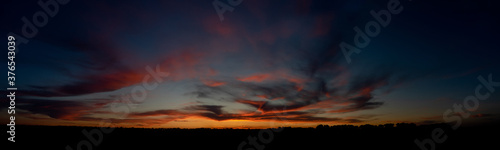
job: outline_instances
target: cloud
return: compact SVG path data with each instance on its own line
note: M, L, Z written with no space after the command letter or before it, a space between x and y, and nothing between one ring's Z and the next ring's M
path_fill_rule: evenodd
M33 114L41 114L46 115L52 118L66 120L80 120L81 118L94 113L100 108L104 107L108 104L112 102L111 100L101 99L81 101L59 100L30 99L21 98L17 105L24 106L19 109L28 111Z
M215 95L226 97L223 99L231 99L235 102L248 105L264 113L275 111L296 111L306 109L317 103L324 101L332 101L332 104L338 104L335 102L342 100L346 100L343 105L339 105L341 108L330 112L350 112L376 108L382 105L382 102L372 102L373 97L372 97L371 92L382 85L374 84L368 84L364 87L358 89L365 89L358 92L349 91L347 95L339 93L335 93L333 89L328 89L326 82L319 80L309 83L308 89L297 91L295 88L296 84L285 80L281 82L273 84L259 84L244 82L226 81L226 87L222 88L220 87L200 86L197 91L190 93L202 98L217 99ZM284 101L287 103L271 103L267 101L252 100L256 98L267 100L279 99ZM245 97L238 93L241 91L245 91ZM334 100L331 98L339 98L338 100ZM357 87L350 89L356 89Z
M317 117L314 113L302 112L293 112L283 113L279 112L275 113L267 113L265 114L257 112L233 113L228 113L221 110L225 106L216 105L192 105L184 108L180 110L158 110L138 113L134 113L130 116L134 117L145 116L172 116L175 118L201 117L217 121L234 120L264 121L287 122L334 122L357 123L364 121L357 118L349 118L345 119L339 118Z
M211 8L205 11L201 6L182 3L182 6L200 8L200 12L210 11L211 13L188 13L189 21L165 21L170 28L161 27L155 30L152 24L157 23L154 18L160 16L149 11L141 10L122 4L110 9L108 2L99 3L98 9L110 13L102 14L86 14L84 20L90 22L84 26L97 27L101 32L79 32L77 36L58 40L42 39L49 43L63 47L78 55L65 61L72 65L61 67L54 62L45 66L57 66L56 69L74 80L55 85L30 85L28 90L22 92L27 96L33 96L53 98L114 91L140 83L148 73L144 69L147 63L153 66L159 63L162 71L171 73L168 80L179 81L196 82L195 89L183 96L195 96L200 103L190 104L179 109L168 109L131 113L128 118L118 122L145 123L157 123L181 118L201 117L219 121L235 119L258 121L273 121L278 116L288 121L297 122L317 122L328 121L356 123L363 122L364 118L343 118L333 117L338 113L346 113L379 108L384 105L383 100L375 101L375 91L393 89L395 84L390 82L399 76L386 68L377 68L368 75L360 74L357 70L345 65L343 55L338 49L338 43L343 40L341 30L333 30L337 18L335 12L317 6L332 5L339 2L316 2L304 0L297 0L286 4L282 8L283 3L261 2L249 2L239 8L249 10L241 12L250 18L233 17L221 22ZM34 100L27 102L27 110L34 113L45 114L54 118L68 120L97 120L90 114L101 114L100 109L106 106L110 101L62 101ZM119 8L126 8L138 13L131 17L148 25L148 31L162 30L161 34L172 33L173 37L161 36L154 34L139 34L143 30L135 31L141 26L129 23L130 18L114 17L121 12ZM204 105L204 101L231 103L231 105ZM224 110L234 110L233 105L245 106L234 113ZM150 39L141 39L136 37L150 37L161 42L145 42ZM186 27L189 31L176 31L180 27ZM122 36L130 33L134 36ZM142 55L149 56L141 60ZM401 79L398 83L406 81ZM319 117L328 115L332 117ZM73 55L61 55L65 57Z
M259 110L268 102L264 101L260 101L244 100L236 100L236 102L244 104L246 104L253 107L258 109Z
M189 106L185 108L184 109L184 110L201 111L202 111L214 114L215 115L219 115L223 114L222 107L224 106L214 105L196 105L192 106Z
M182 113L176 110L155 110L157 111L153 111L138 113L131 113L130 116L133 117L145 117L156 116L173 115L177 115L182 114Z
M365 119L351 118L341 118L333 119L325 117L318 117L315 115L325 114L348 113L379 108L384 105L383 101L373 99L376 90L381 90L383 95L388 93L412 77L396 74L394 70L384 67L379 67L370 74L364 74L353 71L337 62L334 56L337 55L337 51L329 49L321 49L305 55L296 55L294 60L299 63L290 64L283 69L278 71L253 73L247 76L240 77L235 80L229 79L218 80L225 85L215 87L207 85L200 85L192 92L188 93L199 98L243 104L259 113L259 115L265 115L279 113L293 113L304 112L312 114L299 116L295 119L290 116L289 120L311 120L326 119L323 121L331 121L336 120L348 122L361 122ZM218 120L222 120L232 118L242 119L241 116L224 114L220 115L216 115L207 113L202 116ZM264 116L252 115L252 119L266 119Z
M217 81L203 80L201 81L207 86L214 87L221 86L226 84L225 82Z
M418 122L417 123L417 124L424 125L432 124L441 123L441 122L434 120L426 120Z
M238 79L238 80L246 82L261 82L269 78L270 78L271 75L267 74L259 74L255 75L252 75L247 77L239 78Z
M478 114L472 115L469 117L474 118L478 118L489 117L496 116L492 114L484 114L480 113Z

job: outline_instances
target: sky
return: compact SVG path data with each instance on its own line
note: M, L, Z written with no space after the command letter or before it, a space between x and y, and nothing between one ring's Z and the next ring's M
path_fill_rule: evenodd
M17 85L16 114L17 124L97 126L105 120L118 127L197 128L264 128L285 126L298 127L314 127L319 124L337 125L342 124L379 124L403 122L421 124L445 122L442 114L456 104L463 104L464 98L475 93L476 88L480 83L479 76L487 80L500 81L498 42L500 14L494 7L493 1L431 1L425 0L399 1L400 12L391 16L391 21L384 27L379 24L379 34L370 38L363 48L354 43L358 36L355 26L365 31L365 25L376 20L370 12L379 12L387 9L390 1L344 0L323 1L319 0L257 1L244 0L239 4L233 5L224 0L216 1L196 1L192 0L160 2L152 1L85 1L73 0L65 4L58 4L58 12L48 18L47 24L38 28L38 33L19 46L16 56L16 79ZM32 15L44 9L34 1L7 1L2 6L1 17L8 24L2 24L2 34L6 35L11 32L23 37L23 16L32 21ZM489 99L479 101L478 106L464 122L470 124L486 124L499 120L500 93L491 92ZM343 42L358 48L360 52L351 54L348 62L341 46ZM213 2L218 2L219 9L230 8L222 14L222 21ZM2 112L7 112L8 101L2 98ZM7 122L8 113L1 113L2 122Z

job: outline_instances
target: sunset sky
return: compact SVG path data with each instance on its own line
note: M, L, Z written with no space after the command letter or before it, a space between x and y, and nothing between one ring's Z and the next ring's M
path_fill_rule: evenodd
M392 20L359 54L353 53L351 64L347 62L339 46L341 42L352 44L356 33L353 29L356 25L364 29L365 23L374 20L369 11L387 9L387 1L374 2L365 0L341 0L323 1L295 0L278 2L246 0L224 13L224 21L220 20L211 1L194 1L190 0L161 2L117 1L85 1L73 0L69 4L59 7L59 12L26 44L20 46L16 58L17 86L16 115L18 124L43 125L70 125L97 126L103 120L111 121L115 126L132 127L197 128L263 128L284 126L301 127L314 127L319 124L378 124L408 122L420 124L443 122L443 113L455 104L462 104L465 97L474 94L476 87L480 82L478 76L486 78L491 74L494 81L500 81L498 38L500 17L491 6L484 3L459 1L443 1L401 0L402 13L392 16ZM34 2L10 2L2 8L1 17L11 23L2 25L2 33L13 32L21 35L22 18L42 9ZM469 123L486 123L499 119L500 93L498 87L488 100L480 101L479 108L464 120ZM156 70L157 65L160 72L168 73L167 77L159 79L152 77L147 68ZM143 81L147 77L148 84L161 83L138 94L131 92L144 87ZM6 112L8 101L2 100L2 112ZM1 118L7 118L8 114L0 113ZM144 96L144 100L133 99Z

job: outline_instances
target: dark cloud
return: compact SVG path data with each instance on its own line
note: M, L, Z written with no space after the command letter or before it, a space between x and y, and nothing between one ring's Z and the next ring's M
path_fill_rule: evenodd
M496 115L492 114L484 114L480 113L478 114L472 115L469 117L476 118L481 118L486 117L484 118L488 117L492 117Z
M153 111L138 113L131 113L130 116L135 117L141 117L154 116L171 115L177 115L182 113L176 110L155 110L157 111Z
M19 100L17 105L22 106L20 109L28 111L33 114L41 114L46 115L52 118L58 119L69 120L79 120L80 118L93 113L98 109L103 107L113 101L104 99L94 100L81 101L59 100L30 99L23 98Z
M396 75L386 73L380 75L351 77L345 87L339 87L331 83L332 77L326 78L312 78L307 80L304 84L304 89L297 90L297 83L285 80L276 79L272 81L259 83L251 82L247 82L236 80L226 80L224 85L213 87L200 84L194 92L189 93L199 98L203 98L241 103L249 106L263 113L276 111L283 112L304 111L316 108L318 103L328 103L333 105L330 107L336 109L322 112L331 113L344 113L377 108L383 105L383 101L381 102L374 101L372 92L378 89L390 89L394 87L390 80ZM273 103L273 99L281 99L286 103ZM405 80L401 80L397 82L399 84ZM344 103L344 105L335 105L339 103ZM343 90L348 92L339 92ZM329 109L324 107L322 109Z
M226 113L220 110L225 106L211 105L192 105L194 106L189 106L180 110L158 110L138 113L134 113L130 115L133 119L134 117L153 116L172 116L172 118L186 118L195 116L196 117L202 117L217 121L232 120L240 120L263 121L293 122L336 122L355 123L364 122L359 118L354 118L346 119L338 118L318 117L314 117L315 113L303 112L298 111L282 113L283 112L261 113L257 112L239 113L238 114ZM197 110L195 111L182 111L184 110ZM125 120L120 122L126 122Z
M434 120L423 120L425 121L421 121L416 124L428 125L426 124L432 124L441 123L441 122Z
M184 109L184 110L197 111L205 111L211 113L215 115L220 115L224 113L222 109L223 107L224 106L214 105L195 105L193 106L189 106L185 108Z

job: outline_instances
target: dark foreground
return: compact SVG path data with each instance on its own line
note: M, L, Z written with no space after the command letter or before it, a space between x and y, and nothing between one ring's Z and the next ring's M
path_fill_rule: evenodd
M237 150L240 145L242 150L301 149L403 149L420 149L414 142L415 138L419 140L428 139L434 143L437 150L462 149L498 149L499 145L499 126L461 127L457 130L452 130L450 126L445 124L418 126L411 124L401 124L395 127L388 126L335 126L331 127L325 126L319 126L315 128L283 128L275 130L245 129L153 129L131 128L115 128L110 132L99 128L85 127L16 126L16 143L7 142L7 137L3 141L2 148L15 149L36 149L69 150L86 149L101 150L145 149L215 149L219 150L224 149ZM431 134L434 129L443 129L443 134L437 131L433 134L438 138L433 139ZM446 139L441 144L435 141ZM87 137L84 132L92 137Z

